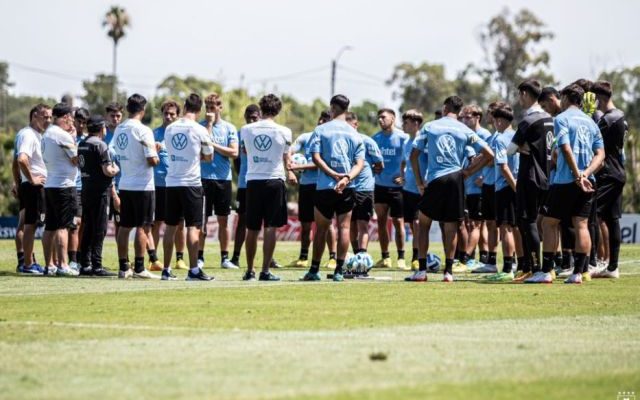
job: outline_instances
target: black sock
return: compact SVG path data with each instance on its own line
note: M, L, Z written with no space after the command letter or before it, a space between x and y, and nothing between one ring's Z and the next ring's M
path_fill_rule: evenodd
M18 264L20 265L24 265L24 259L25 261L24 252L17 252L17 256Z
M357 248L356 254L359 253L366 253L366 249L364 248L359 248L358 250Z
M239 260L240 254L240 252L238 251L234 251L233 253L232 260L231 258L232 263L236 264L236 266Z
M542 270L543 272L548 273L553 269L554 265L554 253L552 252L543 252L543 261Z
M125 259L119 259L119 270L122 271L126 271L130 269L130 265L129 264L128 259L124 258Z
M336 252L331 252L329 253L330 259L336 259Z
M519 271L523 271L523 268L525 264L525 257L517 257L517 270Z
M460 255L459 258L460 262L464 264L465 264L469 261L470 257L467 253L463 251Z
M223 262L228 259L228 256L229 252L227 251L221 251L221 261Z
M426 258L420 258L418 259L419 265L419 270L422 271L427 271L427 262Z
M149 261L153 263L153 262L158 261L158 256L157 258L156 250L154 249L151 249L147 250Z
M334 274L343 274L343 271L344 259L337 259L336 262L336 267L334 271Z
M503 271L504 273L508 273L512 272L513 264L513 257L503 257Z
M314 273L319 273L320 267L320 261L313 260L311 264L311 267L309 272Z
M480 251L479 252L479 262L485 264L488 262L488 252L483 250L482 250Z
M309 249L307 248L305 249L301 248L300 253L299 259L302 260L307 260L308 258Z
M73 262L77 263L77 251L68 251L68 254L69 262Z
M453 271L452 271L454 260L452 259L446 259L445 262L445 273L453 274Z
M573 262L572 252L564 250L562 252L562 269L566 269L571 267L571 263Z
M383 259L388 258L390 257L390 253L388 251L386 252L382 252L381 254Z
M487 264L493 265L496 265L497 261L497 253L495 252L490 252L488 253Z
M405 253L405 251L403 250L398 250L398 259L404 259Z
M573 273L575 274L581 274L584 266L588 265L588 262L586 253L575 253L574 256L574 266Z
M554 261L555 267L560 268L562 264L563 259L562 252L556 252L555 254Z
M417 248L413 248L412 251L412 261L414 261L418 259L418 255L419 251Z
M203 250L199 250L198 253L198 260L204 261L204 252Z
M621 241L621 231L619 221L619 219L608 219L604 221L608 228L609 234L609 263L607 269L610 271L614 271L618 268L618 264Z
M589 269L590 266L594 266L594 268L597 264L596 265L595 260L592 264L591 258L588 256L587 255L585 264L584 264L582 269L582 273L587 273Z
M184 253L182 252L176 252L176 260L179 261L184 259Z
M475 259L476 255L476 250L474 249L469 256L470 256L470 259Z
M135 257L134 260L134 272L139 273L145 270L144 265L144 257Z

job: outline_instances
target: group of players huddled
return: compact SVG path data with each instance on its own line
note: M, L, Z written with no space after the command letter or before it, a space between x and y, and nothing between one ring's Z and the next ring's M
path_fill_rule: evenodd
M320 261L327 246L333 281L343 281L346 271L345 259L351 246L354 254L367 254L370 221L375 212L382 255L375 268L391 268L389 218L394 226L398 270L414 270L405 280L423 282L441 267L429 260L429 231L433 220L440 224L445 255L443 281L452 282L454 272L484 273L488 282L552 283L556 275L566 277L565 283L580 283L593 277L618 278L622 193L625 182L624 143L628 128L623 112L614 107L610 83L579 80L559 91L528 78L518 86L518 103L523 112L516 128L511 125L515 117L512 105L502 101L490 103L486 115L478 105L465 105L457 95L446 98L435 119L425 124L423 113L410 109L402 114L402 129L397 129L395 111L383 107L377 113L380 131L371 137L358 132L358 120L344 95L334 95L313 132L302 133L293 141L291 129L274 122L282 107L281 99L270 93L244 109L245 125L239 130L221 118L223 104L220 96L190 94L182 105L170 99L161 104L163 124L153 130L143 124L147 100L137 93L128 98L126 107L111 102L102 117L64 103L34 106L30 114L30 124L16 135L13 173L21 210L16 241L19 274L72 275L173 280L172 263L175 248L175 269L188 269L187 280L213 280L203 271L207 218L216 214L223 269L239 269L241 248L246 242L246 270L242 280L256 280L255 261L259 232L263 230L263 259L258 281L279 281L271 269L281 267L273 258L276 242L276 230L288 221L286 183L298 186L298 217L302 227L300 256L288 266L309 269L301 281L320 281ZM102 265L102 249L109 217L115 222L119 264L117 275ZM237 218L233 254L229 257L229 217L232 206L232 168L237 169ZM34 255L34 237L37 226L44 223L44 264L39 266ZM411 265L405 264L405 222L414 236ZM130 233L134 230L134 261L131 267L129 256ZM497 243L502 242L503 266L497 269ZM163 261L156 255L162 224ZM483 116L494 132L481 127ZM145 252L150 260L145 268Z

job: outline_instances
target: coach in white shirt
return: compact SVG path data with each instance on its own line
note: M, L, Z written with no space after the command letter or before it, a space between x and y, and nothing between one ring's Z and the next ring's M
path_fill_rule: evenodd
M74 224L76 195L77 155L77 149L75 139L74 121L71 107L63 103L54 105L52 112L53 118L53 124L48 127L42 138L42 155L47 171L47 176L44 184L45 194L45 230L43 238L43 244L45 260L45 274L74 276L78 275L78 271L69 268L67 261L68 231L76 228ZM59 264L54 266L53 248L54 238L56 255Z
M149 233L154 221L155 197L153 167L160 162L155 147L153 132L140 121L144 117L147 100L139 94L135 94L128 98L126 108L129 118L116 127L112 141L112 145L120 162L121 176L119 183L120 211L120 227L118 231L117 240L119 263L119 278L127 278L131 277L147 279L157 279L161 278L146 270L144 266L144 255L147 248L147 239L152 236ZM128 256L129 232L136 227L134 243L134 271L131 272Z
M215 279L207 275L198 265L198 250L200 230L203 224L203 188L201 178L201 161L211 161L213 156L213 144L207 129L196 122L202 107L202 99L196 94L191 93L184 103L184 115L166 128L163 145L166 149L168 156L168 164L166 181L166 197L165 201L168 206L165 217L166 229L163 240L164 252L164 268L162 274L162 280L171 280L175 279L170 270L174 239L177 227L184 219L184 224L187 229L187 245L189 253L190 270L186 279L208 281Z
M247 235L246 239L247 271L242 280L255 280L254 262L257 246L257 241L260 230L264 224L263 262L262 271L259 276L260 281L277 281L281 279L269 271L274 252L276 239L276 229L287 224L287 210L285 178L288 174L289 183L296 184L295 174L289 170L289 150L292 140L292 133L290 129L274 122L274 118L278 115L282 107L280 99L272 93L263 97L259 103L263 120L246 125L242 128L240 136L247 155L247 190L246 194L247 210Z

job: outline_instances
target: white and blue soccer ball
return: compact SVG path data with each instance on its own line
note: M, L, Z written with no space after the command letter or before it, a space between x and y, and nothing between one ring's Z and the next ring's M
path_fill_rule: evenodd
M307 160L305 156L303 154L299 153L296 153L291 156L291 160L293 164L298 165L303 165L307 164Z
M436 255L431 253L427 253L427 267L430 272L438 272L440 269L441 265L441 261L440 257Z
M344 266L346 271L350 272L356 269L356 262L357 260L355 255L351 253L347 253L345 260Z
M367 252L362 252L355 255L355 271L361 274L368 273L373 267L374 263L373 259Z

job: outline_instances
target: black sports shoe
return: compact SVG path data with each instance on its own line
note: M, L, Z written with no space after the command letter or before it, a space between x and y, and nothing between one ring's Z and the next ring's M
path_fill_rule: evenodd
M256 279L255 272L253 271L247 271L243 276L243 281L255 281Z
M278 269L282 268L282 265L278 263L275 259L272 259L270 266L270 268L273 268Z
M280 278L270 272L261 272L259 276L259 281L280 281Z
M81 266L80 270L79 271L79 276L92 276L94 275L94 271L92 267L90 266Z
M102 267L97 268L92 270L92 275L98 277L114 277L118 275L118 274L103 267Z
M187 281L199 280L204 281L210 281L215 279L213 276L209 276L200 268L196 274L192 273L190 269L186 278Z
M172 273L171 269L165 269L167 268L163 269L161 276L161 280L175 280L178 278Z

